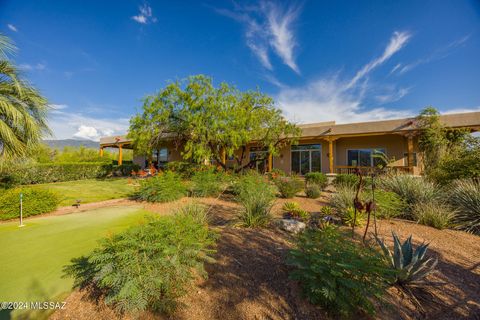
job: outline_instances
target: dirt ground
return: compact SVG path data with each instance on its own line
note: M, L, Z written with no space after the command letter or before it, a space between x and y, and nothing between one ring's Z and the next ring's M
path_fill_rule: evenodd
M216 263L207 265L208 279L199 281L181 301L182 306L170 319L310 319L327 319L325 312L304 300L296 283L288 279L288 268L284 263L284 257L292 245L291 236L275 228L267 229L248 229L236 228L232 225L238 205L231 201L228 196L221 199L194 199L186 198L167 204L145 204L145 209L162 214L167 214L180 206L192 201L197 201L208 206L212 217L211 225L221 233L217 248ZM391 305L378 305L377 319L480 319L480 238L463 232L450 230L438 230L406 221L392 220L378 222L378 233L390 243L392 229L403 239L412 233L414 243L430 242L429 254L439 258L438 272L430 276L430 280L445 284L433 287L427 292L418 290L414 292L423 306L423 313L404 295L395 288L389 289L386 299ZM113 311L101 304L97 305L85 299L81 292L75 291L67 299L67 308L54 313L50 319L113 319L118 318ZM312 212L318 212L328 196L328 193L316 200L299 197L294 199L305 209ZM281 207L286 200L279 199L272 210L276 216L281 216ZM136 316L142 319L168 319L162 316L147 313Z

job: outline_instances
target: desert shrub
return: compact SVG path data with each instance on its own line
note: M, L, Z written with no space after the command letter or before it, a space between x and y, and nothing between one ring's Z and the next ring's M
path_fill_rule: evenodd
M321 189L325 188L327 185L327 176L324 174L320 172L311 172L304 175L307 184L314 184L318 186Z
M420 284L424 284L426 276L434 271L438 261L437 259L427 258L426 254L429 244L425 244L419 245L415 251L413 249L411 235L402 245L400 238L392 231L394 244L393 253L390 250L385 244L383 239L375 238L381 248L385 259L392 269L395 270L395 283L402 285Z
M204 269L204 261L212 261L213 247L215 240L215 236L201 218L197 209L193 212L187 208L183 211L174 215L154 218L142 225L133 227L121 233L101 240L98 247L88 255L73 259L70 264L64 268L65 274L74 278L74 287L85 290L95 298L102 297L107 305L111 306L120 313L134 314L147 310L163 313L172 313L177 307L179 298L188 292L197 275L206 276Z
M134 193L133 198L144 201L153 202L167 202L179 199L186 194L186 188L181 179L180 176L173 172L165 172L164 174L157 176L141 180L139 189Z
M440 229L448 228L451 224L454 217L454 213L450 207L440 202L431 201L429 202L421 203L417 203L413 208L413 215L415 219L418 223Z
M316 199L316 198L320 197L321 193L319 186L316 184L308 184L305 188L305 193L308 198Z
M246 227L261 227L267 225L271 220L271 210L275 197L276 190L264 177L256 173L249 173L239 178L235 186L236 199L242 207L238 216L238 225Z
M125 162L121 165L112 166L112 171L113 175L118 176L130 176L132 171L138 171L140 170L140 166L138 164L130 163L125 163Z
M299 178L295 176L290 176L288 177L279 177L275 179L275 183L280 193L281 197L286 198L292 198L299 192L304 188L304 182Z
M480 233L480 180L460 180L454 182L449 189L448 194L448 201L455 210L456 212L454 220L459 229L479 235Z
M348 187L352 188L356 186L359 180L359 176L352 174L337 174L334 180L333 184L337 187Z
M224 187L224 179L222 174L216 173L212 170L205 171L199 171L194 173L191 179L193 184L191 190L193 196L206 197L215 197L219 195L223 191Z
M439 189L434 184L427 181L424 178L416 177L409 175L398 175L396 176L389 176L379 179L379 185L384 189L395 193L400 196L402 200L404 200L406 204L405 213L402 217L409 219L414 219L413 214L412 216L414 206L418 203L425 203L437 199L440 193Z
M9 187L16 185L24 185L57 182L77 180L103 178L109 175L113 171L113 166L102 162L98 163L92 162L73 162L69 163L30 163L12 164L4 168L0 174L0 184Z
M284 212L284 217L290 219L297 219L301 220L306 221L308 220L310 216L309 212L301 208L299 204L296 202L285 202L283 206L282 205L282 209Z
M329 204L335 210L337 214L342 215L342 213L346 211L349 207L353 207L353 204L356 192L354 188L344 185L340 185L336 190L336 192L331 196Z
M168 162L165 167L166 172L167 171L171 171L176 173L185 179L190 179L196 172L201 171L205 171L210 169L209 167L203 164L199 164L190 162L182 161L171 161L173 162Z
M366 247L360 246L340 234L335 227L328 225L320 230L308 230L299 235L295 249L291 250L287 262L295 268L290 275L292 279L299 281L304 294L310 302L321 305L334 314L344 316L350 316L360 310L373 315L375 311L372 299L381 296L384 292L388 282L392 280L393 272L387 268L385 263L377 251Z
M290 201L292 202L285 202L282 207L282 210L286 212L290 212L299 210L301 209L300 205L296 202Z
M327 216L332 215L333 213L333 208L329 206L323 206L320 211L321 214Z
M37 188L27 188L16 188L3 191L0 194L0 220L4 220L16 218L20 216L20 193L23 193L23 217L26 217L54 211L58 206L60 200L57 194L48 190Z
M279 177L283 177L287 175L283 170L275 168L274 168L269 172L267 173L270 179L273 180Z
M366 218L364 212L360 211L357 210L356 215L355 216L355 211L353 207L349 207L346 211L345 210L341 216L341 217L344 224L350 227L357 226L363 226L365 223Z

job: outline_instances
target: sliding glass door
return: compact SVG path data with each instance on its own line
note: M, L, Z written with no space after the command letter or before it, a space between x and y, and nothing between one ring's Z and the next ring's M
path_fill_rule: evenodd
M310 172L321 172L321 145L297 145L291 146L291 169L292 173L303 175Z

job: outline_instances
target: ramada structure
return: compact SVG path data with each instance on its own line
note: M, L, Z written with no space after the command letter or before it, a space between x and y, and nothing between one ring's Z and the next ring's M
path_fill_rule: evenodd
M391 161L389 167L394 170L417 175L422 174L422 157L418 147L418 138L420 130L414 118L343 124L336 124L334 121L299 125L302 132L298 144L285 146L277 156L268 155L266 150L262 150L253 143L245 147L248 153L246 160L260 158L266 159L256 163L256 168L260 171L269 171L275 168L288 173L295 173L303 175L309 172L340 173L350 173L355 167L367 170L374 167L379 158L375 157L375 153L384 153ZM152 155L144 155L134 154L133 162L144 168L150 163L155 163L159 168L169 162L182 160L182 150L174 146L172 142L165 140L165 144L158 150L152 150ZM449 128L463 128L473 132L480 131L480 112L447 114L440 117L442 123ZM124 136L102 137L100 143L100 154L104 154L102 149L111 147L119 149L119 158L118 163L122 165L122 149L132 149L132 142ZM223 161L228 166L234 167L235 160L224 157Z

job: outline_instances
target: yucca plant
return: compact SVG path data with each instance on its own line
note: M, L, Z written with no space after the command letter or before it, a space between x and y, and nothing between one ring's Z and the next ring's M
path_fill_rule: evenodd
M457 212L454 219L458 229L464 230L479 235L480 233L480 180L461 180L453 183L449 191L449 196L448 201Z
M402 244L400 238L393 232L392 232L394 243L393 254L383 240L376 237L376 241L380 246L387 261L391 266L391 267L397 271L395 283L403 286L406 285L420 285L425 283L426 276L433 272L438 262L438 259L431 258L427 258L426 254L429 244L424 243L420 245L414 251L412 244L412 236L408 237L406 241Z

